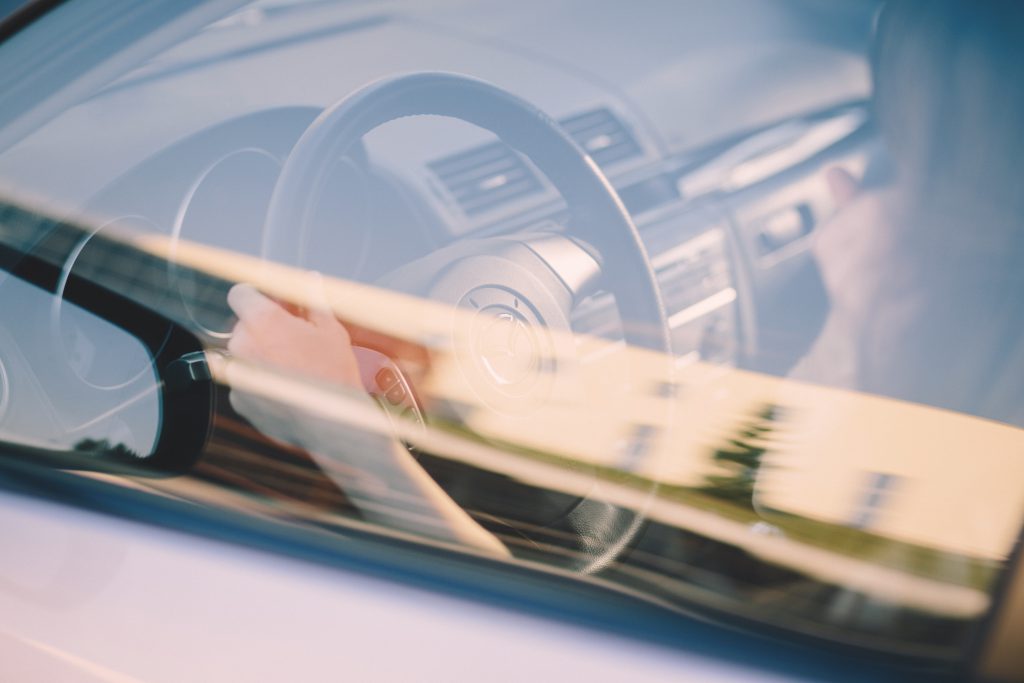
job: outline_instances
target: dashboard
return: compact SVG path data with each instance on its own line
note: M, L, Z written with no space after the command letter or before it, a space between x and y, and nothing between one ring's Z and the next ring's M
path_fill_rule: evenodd
M806 238L833 210L820 170L829 163L842 163L862 173L880 155L864 100L869 85L860 53L871 3L825 10L819 3L693 3L684 9L654 3L593 13L579 2L546 3L536 14L491 3L259 3L218 23L118 81L12 149L0 164L18 165L18 181L31 194L56 197L99 217L97 234L125 229L151 231L256 255L263 249L262 220L281 167L294 142L324 108L367 82L396 73L430 70L469 73L518 94L551 115L609 177L636 223L659 281L676 356L783 372L799 349L792 337L813 337L814 320L798 331L785 316L797 297L815 291L813 267L806 256ZM565 206L552 185L530 161L476 127L435 116L394 121L374 131L332 171L331 193L301 236L303 266L365 283L460 239L561 228ZM219 291L173 271L169 276L188 320L213 338L224 337L231 321ZM575 307L573 329L614 339L619 333L610 296L599 293ZM89 270L89 248L76 248L69 269ZM731 21L738 10L750 15L744 22Z

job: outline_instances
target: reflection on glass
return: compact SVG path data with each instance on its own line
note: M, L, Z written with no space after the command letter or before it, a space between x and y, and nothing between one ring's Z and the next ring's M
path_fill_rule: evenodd
M458 317L475 317L473 312L350 282L333 280L197 246L178 247L178 256L228 279L252 281L286 307L262 296L259 303L304 325L328 308L357 336L376 319L378 340L387 342L425 417L426 430L412 414L383 417L360 399L359 384L350 377L332 385L321 363L344 362L345 340L334 339L329 357L290 356L298 347L289 343L278 358L235 355L218 375L236 391L263 394L265 401L258 409L233 399L238 412L279 443L262 476L247 466L246 483L225 473L241 465L230 452L258 438L248 427L222 425L201 471L215 480L263 492L286 509L297 501L326 512L382 523L393 529L493 552L481 529L520 559L581 571L680 605L704 604L854 642L932 656L964 645L971 625L987 611L994 580L1012 547L1024 510L1021 429L937 409L694 362L677 370L672 393L660 389L662 366L650 352L628 347L573 369L576 389L531 406L527 416L495 412L460 364L457 338L445 333ZM436 507L438 501L408 484L415 462L474 520L459 533ZM139 243L158 254L163 245L147 237Z
M328 531L369 530L434 549L472 553L625 590L680 612L702 611L944 662L962 655L989 608L1024 518L1024 433L1021 203L1019 42L998 28L1002 16L939 0L891 3L880 19L873 65L876 101L823 100L775 121L778 102L825 86L748 68L734 82L782 85L762 106L749 120L733 100L714 114L735 128L682 153L652 143L642 121L679 118L672 99L720 101L720 86L689 94L694 55L680 53L609 92L607 104L572 98L594 84L540 86L508 77L525 70L508 56L417 33L419 23L366 14L365 3L260 3L207 30L38 131L35 146L0 158L0 169L20 170L19 157L70 169L62 154L99 121L123 122L130 134L96 195L113 215L150 217L96 232L36 216L15 197L0 212L0 242L77 272L183 325L204 339L219 393L213 433L200 462L185 477L131 482L152 492ZM160 436L158 381L147 351L123 331L10 276L0 282L0 329L0 440L51 448L143 456ZM325 145L331 158L294 177L295 151L316 140L320 112L354 89L407 68L450 68L449 58L476 76L498 75L511 96L554 96L550 120L592 153L581 162L605 193L594 206L572 206L539 165L465 122L416 115L392 122L344 150ZM619 202L614 187L634 215L620 222L645 268L622 267L618 250L598 249L600 217ZM291 260L271 252L267 215L282 189L316 185L321 190L273 225ZM653 301L672 352L628 342L647 321L633 314ZM710 137L706 130L677 130L664 137L667 147ZM72 194L78 179L57 175L50 190ZM657 282L657 296L633 296L648 274ZM388 59L360 59L369 49L391 45ZM967 16L977 31L945 31ZM810 61L780 53L772 65ZM189 137L169 144L167 130Z
M0 327L0 376L4 410L0 410L0 441L59 451L73 450L144 458L154 450L160 431L160 384L148 349L127 332L78 307L16 277L4 274L0 282L0 306L6 320L18 322Z

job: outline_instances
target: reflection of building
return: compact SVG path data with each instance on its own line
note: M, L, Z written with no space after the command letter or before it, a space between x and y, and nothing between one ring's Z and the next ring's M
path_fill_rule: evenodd
M755 497L761 506L838 524L863 528L874 533L922 545L983 558L1002 559L1009 553L1024 515L1024 430L986 420L937 409L853 393L781 382L777 394L781 402L792 408L778 446L766 458L758 479Z
M900 478L893 474L878 472L866 472L867 481L864 487L861 499L856 505L848 523L852 527L860 529L868 529L873 527L880 513L890 499L890 495L899 482Z
M606 340L574 338L571 345L591 362L559 377L560 384L540 409L516 415L498 413L482 402L450 348L457 310L448 305L334 279L328 285L337 313L346 320L431 349L432 375L417 388L439 404L466 406L458 414L472 431L525 451L553 454L677 486L699 487L716 468L712 455L766 406L780 406L764 439L764 454L754 488L754 503L759 511L775 510L956 553L996 559L1006 556L1024 513L1024 431L988 421L901 402L811 386L698 362L678 367L669 391L665 391L665 359L646 350L613 348ZM130 244L108 238L103 231L78 253L74 264L80 274L112 288L193 328L197 313L228 316L223 297L230 282L247 280L283 300L302 301L308 293L300 272L240 254L152 235L123 236ZM44 227L28 213L18 219L9 207L3 221L4 241L26 249L45 227L51 228L46 243L33 245L33 250L61 264L76 250L85 232L53 223ZM188 287L173 283L175 272L189 274Z

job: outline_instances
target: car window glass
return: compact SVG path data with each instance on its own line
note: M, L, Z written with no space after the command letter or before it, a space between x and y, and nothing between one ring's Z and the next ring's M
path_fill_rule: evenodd
M470 3L258 2L205 27L81 101L0 155L0 244L139 304L204 349L185 360L186 382L213 382L212 426L194 465L178 476L156 479L135 471L105 479L152 493L343 534L354 528L442 552L472 554L601 585L683 611L933 661L962 658L995 602L1024 518L1024 414L1019 201L1000 179L1020 177L995 134L970 148L975 130L1007 129L998 115L928 120L935 137L893 134L889 80L906 69L923 84L898 102L920 113L945 92L914 71L914 57L876 35L883 66L872 65L871 28L878 3L733 2L621 5L590 13L585 3L488 4L490 15ZM62 300L59 283L45 291L9 277L0 283L0 439L74 449L83 424L96 424L88 439L148 452L165 429L188 430L161 401L176 377L128 333ZM966 42L967 66L1006 86L1005 58ZM736 24L740 9L759 21Z

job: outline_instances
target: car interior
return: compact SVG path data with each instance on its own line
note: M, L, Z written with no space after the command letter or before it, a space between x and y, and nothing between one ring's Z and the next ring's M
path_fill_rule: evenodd
M225 355L237 318L226 300L235 280L226 256L219 269L198 266L197 248L235 255L283 265L386 294L348 302L360 320L348 330L363 353L363 383L399 429L442 427L470 444L459 457L437 448L414 448L416 460L473 521L501 540L518 562L610 585L669 608L771 624L781 618L784 630L941 666L963 655L1002 567L988 556L963 560L954 548L869 551L870 512L840 525L843 561L821 569L820 547L784 560L771 546L780 536L815 537L822 522L768 509L747 492L740 537L697 514L658 512L661 498L699 487L665 478L656 486L642 465L660 404L637 417L616 456L571 463L536 446L542 418L522 409L539 393L562 390L515 355L520 343L573 357L572 367L604 363L635 348L654 352L651 395L667 398L703 382L728 384L728 373L783 379L816 339L830 306L809 246L837 209L824 172L841 165L866 188L886 185L891 167L874 118L866 53L878 1L728 0L594 4L585 0L504 3L474 0L262 0L243 6L110 81L0 154L2 193L0 244L40 262L21 269L51 283L59 302L27 321L22 338L0 339L0 388L14 387L33 334L56 334L71 373L53 377L54 386L79 381L99 398L72 401L83 414L63 424L63 446L81 449L81 424L140 452L159 440L151 430L128 439L114 404L152 412L152 399L124 399L155 379L144 368L178 359L174 372L210 380L201 355ZM374 526L364 503L373 482L347 489L318 455L263 433L233 406L227 385L215 384L213 414L193 436L204 441L201 458L167 464L160 475L94 473L162 496L249 511L343 535ZM467 313L477 361L493 382L467 399L430 400L423 352L390 333L416 321L379 312L388 295L414 297ZM719 443L717 463L764 453L763 439L786 439L784 409L769 401L741 409L721 399L721 420L701 422L693 440ZM97 379L90 349L110 347L75 306L98 307L82 281L124 296L118 325L131 326L133 305L166 317L147 321L144 348L124 347L112 377ZM898 597L856 577L865 558L896 572L912 554L922 586ZM899 486L892 475L872 473L858 505L871 507ZM508 453L570 470L564 483L549 484ZM44 389L35 393L34 409L65 414ZM606 409L634 416L627 390ZM418 342L441 344L428 320ZM23 303L32 297L9 285L4 296ZM184 448L177 439L154 448L163 455ZM506 457L473 455L472 448L504 450ZM646 356L623 361L634 378ZM1008 535L1016 534L1020 520L1006 511ZM161 250L141 248L147 236L160 238Z

